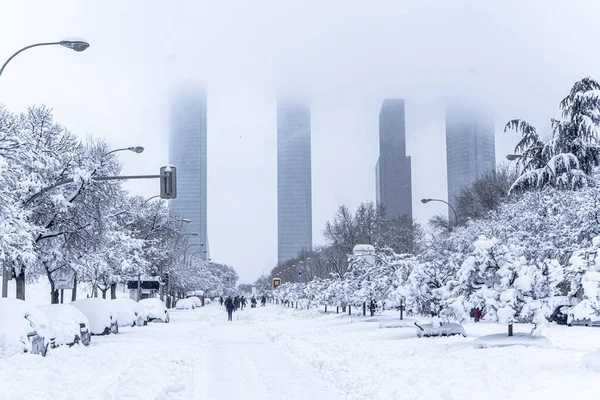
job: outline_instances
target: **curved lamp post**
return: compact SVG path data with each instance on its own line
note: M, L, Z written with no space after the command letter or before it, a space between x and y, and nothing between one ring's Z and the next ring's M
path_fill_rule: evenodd
M194 246L204 246L204 244L202 243L195 243L193 244L188 245L184 251L184 257L183 255L184 264L186 261L186 256L188 249ZM197 234L196 235L197 237Z
M445 200L437 199L425 198L420 201L424 204L426 204L430 202L441 202L447 204L453 212L454 214L455 219L455 223L456 225L458 221L457 217L457 213L454 207L446 201Z
M105 154L105 157L113 153L123 151L130 151L134 152L138 154L142 153L144 151L144 147L140 146L133 146L131 147L123 148L112 150Z
M21 49L16 52L10 57L5 62L0 69L0 76L9 62L15 57L22 52L26 50L31 48L43 46L58 45L71 49L77 52L81 52L86 50L90 46L89 43L83 40L62 40L64 41L38 43L27 46Z

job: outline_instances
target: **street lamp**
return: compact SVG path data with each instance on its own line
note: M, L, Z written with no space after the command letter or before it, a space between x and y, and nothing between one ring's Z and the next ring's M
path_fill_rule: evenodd
M183 255L184 262L185 264L186 256L188 249L194 246L204 246L204 244L202 243L196 243L188 245L184 251L184 257ZM196 235L197 237L197 234Z
M144 147L140 146L131 146L133 147L121 148L110 151L109 152L105 154L105 157L113 153L121 151L130 151L134 152L138 154L142 153L144 151Z
M425 198L420 201L424 204L426 204L430 202L441 202L447 204L453 212L454 213L455 221L455 225L458 222L457 213L454 207L446 201L445 200L437 199Z
M83 40L65 40L57 42L50 42L38 43L27 46L21 49L16 52L10 57L5 62L0 69L0 76L9 62L15 57L22 52L28 49L35 47L55 45L59 45L73 50L77 52L81 52L85 50L89 47L89 43Z

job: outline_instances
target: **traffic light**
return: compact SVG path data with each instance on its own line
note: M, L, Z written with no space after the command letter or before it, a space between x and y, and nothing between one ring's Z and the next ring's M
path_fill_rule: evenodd
M160 197L164 199L175 199L177 196L177 188L176 171L176 167L172 166L166 167L161 167L160 172Z

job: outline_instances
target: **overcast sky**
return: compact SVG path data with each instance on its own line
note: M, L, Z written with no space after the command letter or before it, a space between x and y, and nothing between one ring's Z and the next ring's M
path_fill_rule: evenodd
M424 224L433 214L446 212L444 206L419 203L420 197L446 198L444 100L453 95L476 94L489 102L496 124L498 162L514 147L515 137L501 133L505 121L520 116L547 130L549 117L558 116L557 105L576 79L599 74L600 1L506 1L498 2L438 0L342 1L233 1L87 1L0 0L0 63L23 45L72 37L84 37L92 46L82 54L57 47L31 49L14 59L0 78L0 101L17 113L34 104L46 104L54 109L56 120L77 134L105 138L115 148L139 144L147 148L143 154L119 153L126 174L153 174L168 161L168 105L173 89L190 80L206 85L208 96L208 230L212 260L233 265L244 281L252 281L275 265L277 257L276 184L276 93L279 88L310 92L312 107L313 235L315 244L323 244L321 228L342 203L354 208L361 202L375 200L375 165L378 154L378 112L384 97L406 98L407 152L412 157L413 185L413 215ZM150 197L158 193L158 181L127 183L132 193Z

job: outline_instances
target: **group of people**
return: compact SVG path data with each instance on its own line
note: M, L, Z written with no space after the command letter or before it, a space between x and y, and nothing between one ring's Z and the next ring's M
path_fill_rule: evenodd
M247 299L243 296L236 296L233 298L229 295L225 300L221 296L219 300L221 306L225 305L226 310L228 314L228 321L232 321L232 316L234 311L237 311L240 307L243 311L247 304ZM257 303L257 299L254 295L251 299L251 307L255 308ZM261 306L265 306L266 302L266 297L262 295L261 300Z

